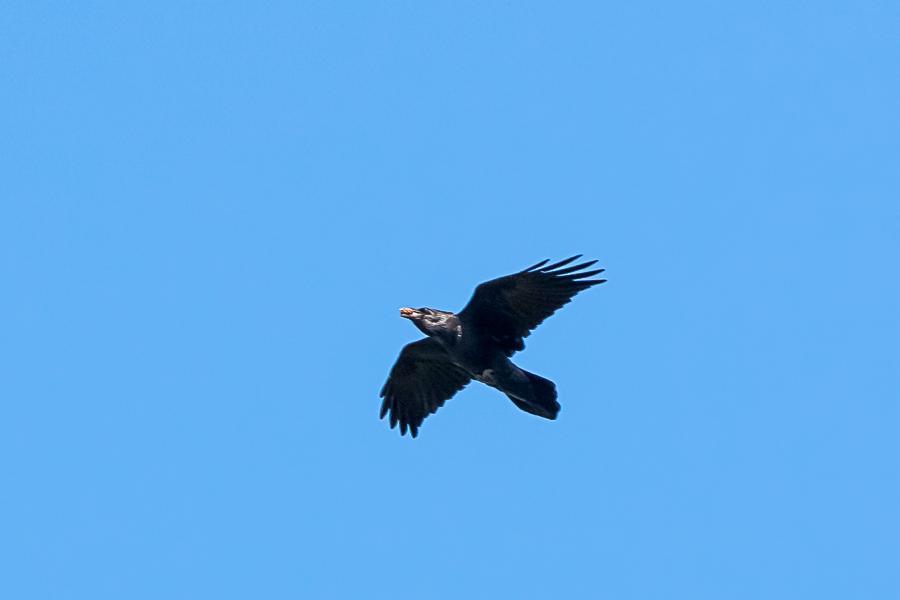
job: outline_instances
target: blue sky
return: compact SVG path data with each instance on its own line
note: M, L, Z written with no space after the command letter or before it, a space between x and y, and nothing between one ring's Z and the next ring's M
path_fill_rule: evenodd
M323 3L5 3L0 11L0 311L3 323L0 434L0 596L21 599L369 598L874 599L900 597L900 496L898 427L900 203L900 13L895 2L799 3ZM417 440L401 437L377 419L379 389L401 346L419 335L395 310L404 305L460 309L480 281L577 252L599 259L610 277L541 326L517 362L557 382L563 411L555 423L525 415L495 391L473 384L426 422Z

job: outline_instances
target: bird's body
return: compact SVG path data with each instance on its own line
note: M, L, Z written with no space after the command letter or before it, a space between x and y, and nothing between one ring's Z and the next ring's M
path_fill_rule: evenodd
M589 261L572 267L562 268L580 257L576 256L546 267L546 260L518 273L480 284L466 307L457 314L428 308L404 308L399 311L428 337L405 346L381 392L384 399L381 410L382 418L390 411L391 428L399 423L402 435L409 429L414 438L423 420L473 379L502 391L522 410L549 419L555 419L559 411L555 383L518 367L509 359L515 352L524 349L524 340L534 328L582 290L605 281L586 279L604 270L584 271L597 261Z

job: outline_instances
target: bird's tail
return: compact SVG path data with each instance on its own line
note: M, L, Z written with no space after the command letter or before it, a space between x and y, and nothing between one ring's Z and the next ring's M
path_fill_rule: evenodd
M552 420L556 419L561 407L557 400L557 393L555 384L550 380L524 370L520 370L528 379L530 386L530 394L507 394L514 404L522 410L535 415Z

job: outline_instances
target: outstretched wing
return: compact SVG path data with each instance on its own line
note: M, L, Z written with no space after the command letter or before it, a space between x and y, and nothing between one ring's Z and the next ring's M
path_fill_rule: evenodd
M428 415L433 413L470 381L469 375L462 369L452 363L449 356L440 343L430 337L405 345L380 394L383 399L380 414L383 419L390 412L390 425L393 429L399 422L401 435L405 435L408 428L413 438L417 436L419 426Z
M565 267L582 256L578 255L545 267L546 259L518 273L479 284L467 305L458 315L465 327L470 326L491 337L508 356L524 348L524 338L543 321L571 300L578 292L606 281L605 279L587 279L604 271L604 269L584 270L598 262L594 260L568 267Z

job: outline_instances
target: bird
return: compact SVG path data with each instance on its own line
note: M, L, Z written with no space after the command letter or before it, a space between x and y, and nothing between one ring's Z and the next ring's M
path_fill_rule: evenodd
M521 410L546 419L555 420L560 409L556 387L552 381L516 366L510 359L515 353L524 349L524 339L539 325L582 291L607 281L593 278L606 269L587 270L598 262L592 260L569 266L584 255L577 255L552 264L546 259L521 271L479 284L465 307L457 313L425 307L400 309L400 316L411 321L426 337L404 346L380 392L381 401L380 418L388 416L391 429L399 425L401 437L408 432L415 438L424 420L473 380L483 383L502 392Z

